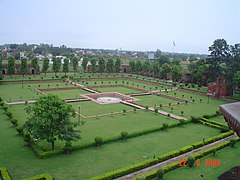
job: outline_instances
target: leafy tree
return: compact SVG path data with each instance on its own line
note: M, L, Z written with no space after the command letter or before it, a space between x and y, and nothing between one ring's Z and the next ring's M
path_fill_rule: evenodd
M83 57L82 65L84 72L86 72L88 60L87 57Z
M3 67L2 63L3 65L2 60L0 56L0 79L1 81L3 77L2 76L2 65Z
M114 67L116 73L119 73L121 69L121 62L120 58L117 58L115 62Z
M162 65L160 75L161 73L161 77L165 79L167 78L167 74L171 72L171 66L168 64L166 63Z
M32 68L36 69L35 70L34 73L34 77L35 75L36 70L38 67L38 59L35 57L34 57L31 62Z
M136 67L135 61L131 60L129 63L131 73L134 73L135 71L135 65Z
M162 54L161 50L157 49L155 53L154 54L154 58L156 59L160 58L161 54Z
M136 63L136 68L135 66L136 72L140 73L141 71L142 73L142 65L141 61L138 60Z
M22 74L23 78L24 76L27 72L27 59L26 58L22 58L21 60L20 73Z
M71 62L73 67L74 73L74 77L76 74L77 69L78 65L78 61L79 61L77 57L73 56L72 58L71 56Z
M170 64L170 61L168 57L164 55L161 55L159 59L158 57L158 60L157 60L160 66L161 66L166 63L169 64Z
M20 53L21 52L17 51L14 56L15 61L16 60L19 60L20 58Z
M99 72L102 73L105 71L106 67L105 63L105 59L102 57L100 57L98 62L99 66Z
M96 147L100 147L101 146L103 142L103 138L101 137L95 137L94 141L95 140Z
M52 59L53 63L52 70L54 71L55 75L56 76L59 71L60 73L61 65L61 59L59 58L53 57Z
M167 123L163 123L162 126L165 131L169 126L169 124Z
M182 69L180 65L172 65L172 75L173 81L179 81L180 77L181 79L182 73Z
M142 69L144 73L148 73L150 70L150 62L149 61L145 61L142 66Z
M153 77L157 77L159 74L159 63L155 62L153 65Z
M26 111L29 115L25 124L26 131L34 138L42 140L46 140L46 141L51 143L52 147L52 150L54 150L55 142L56 140L67 141L74 141L80 138L79 132L73 128L77 125L70 121L71 117L75 116L75 112L72 106L61 100L58 96L54 95L46 95L48 96L43 96L39 98L33 106L28 106Z
M222 39L218 39L213 42L213 43L209 48L210 55L208 56L206 60L207 60L207 64L209 64L208 68L209 74L209 76L210 80L215 81L216 76L222 75L222 69L221 64L227 62L229 58L230 55L229 50L229 45L228 45L226 40Z
M107 63L107 67L106 67L108 72L111 73L109 72L113 72L114 66L114 62L112 58L108 59Z
M15 72L15 61L13 57L11 56L9 57L8 58L8 74L10 74L12 78L12 73L13 75Z
M196 62L192 62L192 63L188 65L188 69L193 81L194 82L199 84L203 84L204 75L207 74L208 70L206 63L205 64L204 60L200 60Z
M92 57L91 62L92 73L95 73L96 71L96 60L97 59L93 58Z
M233 81L234 86L238 86L236 85L240 84L240 71L238 71L234 74Z
M45 77L47 72L47 71L49 67L49 60L46 56L43 61L43 63L42 72L45 73Z
M65 58L64 60L62 72L63 71L65 74L66 77L66 73L70 72L69 71L69 59Z

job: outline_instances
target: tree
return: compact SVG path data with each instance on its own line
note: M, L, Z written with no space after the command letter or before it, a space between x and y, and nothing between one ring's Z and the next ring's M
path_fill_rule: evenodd
M65 58L64 60L62 72L63 71L65 74L66 77L66 73L70 72L69 71L69 59Z
M159 63L155 62L153 65L153 77L157 77L159 74Z
M76 74L77 69L78 65L78 61L79 61L77 57L73 56L72 58L71 56L71 62L73 67L74 73L74 77Z
M34 57L31 62L32 68L34 68L34 77L35 75L36 70L38 67L38 59L35 57Z
M2 66L2 60L0 55L0 80L4 79L3 78L2 73L2 68L3 64Z
M93 58L92 57L91 62L92 73L95 73L96 71L96 60L97 59Z
M171 72L171 66L168 64L166 63L162 65L160 75L161 73L161 77L165 79L167 78L167 74Z
M121 138L122 140L126 140L128 137L128 132L126 131L122 131L121 134Z
M121 69L121 62L120 58L117 58L115 62L114 67L116 73L119 73Z
M61 59L59 58L53 57L52 59L53 63L52 70L54 71L55 75L56 76L59 71L60 73L61 65Z
M161 50L157 49L155 53L154 54L154 58L156 59L160 58L161 54L162 54Z
M19 60L20 58L20 53L21 52L17 51L14 56L15 61L16 60Z
M192 78L192 81L199 84L203 84L204 75L207 74L207 66L205 62L203 61L205 60L200 60L196 62L192 62L192 63L188 65L188 69L190 74Z
M82 65L84 72L86 72L88 60L87 57L83 57Z
M131 60L129 63L131 73L134 73L135 71L135 61Z
M113 72L114 66L114 62L112 58L108 59L107 63L107 67L106 67L108 72L111 73L109 72Z
M165 131L169 126L169 124L167 123L163 123L162 126Z
M27 72L27 59L26 58L22 58L21 60L20 73L22 74L23 78L24 76Z
M171 69L172 73L172 77L173 81L179 81L180 77L181 79L182 73L182 69L180 65L172 65L172 71Z
M104 72L106 68L105 63L105 59L102 57L100 57L98 62L99 66L99 72L102 73Z
M160 66L161 66L166 63L169 64L170 64L170 61L168 57L164 55L161 55L159 59L158 57L158 60L157 60Z
M75 112L72 106L61 100L58 96L54 95L46 95L48 96L43 96L39 98L33 106L28 106L26 111L29 115L24 125L27 131L32 137L37 139L44 140L51 143L52 150L54 150L56 140L65 141L74 141L80 138L79 131L73 128L77 125L71 122L70 118L75 116Z
M144 73L148 73L150 69L150 62L149 61L145 61L142 66L142 69Z
M49 67L49 60L46 56L43 61L43 63L42 72L45 73L45 77L47 72L47 71Z
M138 60L136 63L136 67L135 68L137 73L143 72L142 71L142 65L141 61Z
M213 43L209 48L210 55L208 56L206 60L207 64L209 64L208 69L209 67L209 77L211 81L215 81L216 77L220 75L222 75L223 71L222 70L221 64L227 62L229 58L230 54L229 49L229 45L228 45L226 40L222 39L218 39L213 42Z
M15 72L15 61L13 57L11 56L9 57L8 58L8 74L10 74L12 78L12 73L13 75Z
M233 83L235 87L239 84L240 84L240 71L237 71L234 75L233 79Z
M189 167L193 167L195 163L195 158L191 157L190 156L187 160L187 164Z

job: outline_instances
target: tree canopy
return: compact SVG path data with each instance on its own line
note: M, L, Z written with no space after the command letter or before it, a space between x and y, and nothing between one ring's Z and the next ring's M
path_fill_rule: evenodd
M46 95L48 96L43 96L39 98L33 106L27 106L26 111L29 115L25 124L26 131L34 138L41 140L45 140L52 144L52 150L54 150L56 140L65 141L74 141L80 138L80 131L74 129L75 125L70 119L70 118L75 116L75 112L72 106L61 100L58 96L54 95Z

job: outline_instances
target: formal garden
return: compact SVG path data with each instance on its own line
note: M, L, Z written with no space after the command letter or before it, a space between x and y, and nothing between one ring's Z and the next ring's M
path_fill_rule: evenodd
M40 75L20 77L7 77L1 82L0 89L1 104L0 113L0 126L1 130L0 137L1 142L0 151L0 167L6 167L0 169L2 178L22 179L36 176L41 177L59 179L111 179L120 178L132 173L131 178L140 179L154 179L161 176L157 170L150 170L140 176L134 176L134 172L144 169L162 162L168 161L186 153L192 153L191 156L203 162L207 159L216 158L221 160L221 165L217 167L208 167L204 165L191 167L179 167L179 160L167 164L161 168L164 179L186 179L190 178L199 179L203 178L215 179L234 165L238 165L239 143L233 146L231 141L239 141L228 127L223 117L219 111L219 105L232 102L228 99L217 99L206 94L208 88L197 85L162 81L158 79L138 75L124 74L81 74L65 77L60 75L56 77L50 73L45 76ZM65 134L64 130L49 141L49 137L39 136L33 133L35 127L29 121L29 117L38 121L29 111L33 113L34 108L40 107L39 114L46 114L46 109L41 109L48 105L39 103L40 99L47 101L48 98L59 99L58 103L64 107L69 109L65 109L66 113L73 112L73 116L69 116L69 131L73 134ZM106 102L98 102L101 97L107 98ZM111 98L119 98L119 102L111 102ZM44 128L49 122L45 122L39 129ZM81 138L75 136L76 131ZM52 112L58 112L57 108ZM90 97L95 97L93 101ZM215 146L210 145L215 142Z

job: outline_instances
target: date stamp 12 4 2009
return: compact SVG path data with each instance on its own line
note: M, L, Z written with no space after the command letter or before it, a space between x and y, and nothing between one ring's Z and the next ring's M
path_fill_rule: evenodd
M205 159L204 161L204 165L207 167L220 166L221 164L221 163L220 159ZM185 158L181 158L179 162L179 165L182 166L187 166L187 159ZM198 166L201 166L202 161L201 163L200 159L197 159L195 163L197 167Z

